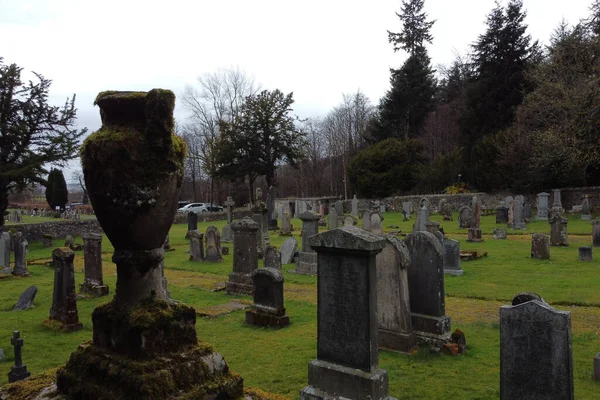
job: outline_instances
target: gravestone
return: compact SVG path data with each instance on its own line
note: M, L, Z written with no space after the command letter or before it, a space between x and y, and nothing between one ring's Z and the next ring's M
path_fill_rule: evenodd
M286 236L292 236L291 218L290 214L286 211L284 211L282 217L282 222L281 235Z
M592 247L590 246L582 246L578 248L579 252L579 260L589 262L593 261L592 256Z
M584 220L591 220L591 213L589 201L589 195L585 194L587 195L584 195L584 198L582 206L582 212L581 219Z
M550 226L550 246L568 246L568 228L567 230L568 220L565 218L561 217L558 212L552 215L549 220Z
M523 195L518 195L516 196L515 196L514 200L518 201L522 204L526 203L525 202L525 199Z
M14 351L15 365L11 367L11 369L8 375L8 379L9 383L12 383L23 380L27 378L31 375L27 370L27 366L23 364L22 355L22 349L24 342L20 335L20 331L14 331L11 339L11 343L14 347Z
M282 260L281 253L275 248L271 246L268 246L265 251L263 258L265 268L270 268L278 270L282 270Z
M353 216L346 216L344 219L344 226L355 226L357 223L357 219Z
M187 214L187 221L188 227L187 231L196 231L197 229L197 225L198 215L194 212L192 211Z
M439 212L443 215L443 220L451 221L453 220L452 211L453 211L452 204L445 200L447 199L442 199L438 208L439 208Z
M25 310L31 307L38 292L38 288L34 285L26 289L20 296L18 300L13 309L13 311L20 311Z
M443 242L443 268L444 274L451 275L460 276L465 274L460 265L461 261L460 256L460 245L459 241L451 239L445 239Z
M234 239L233 246L233 271L229 276L229 280L226 284L226 291L228 295L247 294L252 294L253 287L251 275L254 270L258 268L258 264L257 245L256 246L257 237L256 233L260 228L259 224L250 218L246 217L241 220L236 221L232 223L233 239Z
M442 243L444 239L444 235L442 232L442 230L440 222L431 221L426 224L426 231L431 233L435 235L440 239L440 243Z
M422 204L424 205L418 210L417 217L415 223L417 231L427 231L427 225L429 222L429 209L426 204Z
M362 224L363 222L362 228L367 231L369 231L371 230L370 223L370 219L371 211L369 210L364 210L362 216Z
M596 219L591 221L592 229L593 246L596 247L600 247L600 219ZM1 255L1 250L0 253Z
M514 200L513 203L513 220L512 229L515 229L522 230L526 229L526 225L524 219L524 212L522 203L518 200Z
M386 236L385 246L376 257L377 283L377 308L378 330L378 346L383 348L405 353L410 353L416 345L416 336L412 327L410 304L408 286L407 270L410 259L406 245L398 239L392 236Z
M22 232L16 232L14 236L14 258L15 262L13 270L13 275L20 276L28 276L30 275L27 268L26 259L26 255L28 251L28 242L23 236Z
M281 264L288 264L292 263L295 254L297 250L298 243L295 238L289 238L285 240L280 249L281 259Z
M286 314L284 303L284 278L280 270L268 267L257 269L252 272L253 289L253 303L250 308L246 313L245 322L250 325L268 327L283 327L289 325L289 318Z
M406 218L406 219L410 219L412 210L412 203L410 202L403 202L403 212Z
M555 310L546 303L538 300L532 300L513 306L501 306L500 312L500 400L531 399L554 399L574 400L571 331L571 320L569 312Z
M53 239L52 235L48 234L44 234L42 237L42 244L44 248L48 248L53 246L52 239L53 241Z
M464 205L459 208L458 216L459 214L459 228L470 228L472 219L472 209L468 206Z
M328 220L328 230L332 230L337 229L338 225L338 219L337 212L335 208L331 208L329 209Z
M223 261L222 254L222 249L220 237L220 232L216 226L209 226L206 231L205 236L206 247L205 252L206 250L205 260L208 261L219 262Z
M503 240L507 239L507 233L506 229L500 228L494 228L493 231L493 239L499 240Z
M49 319L53 321L59 321L62 325L61 330L68 331L72 331L81 329L82 325L79 321L76 299L74 269L73 263L74 257L74 251L66 247L55 249L52 253L53 263L55 268L53 297L52 304L49 315Z
M194 231L189 231L187 235L190 241L190 252L189 261L204 261L204 247L203 240L204 234L195 229Z
M269 193L267 201L267 206L268 230L278 230L278 222L275 210L276 187L270 185L269 189Z
M562 212L563 210L561 199L561 190L559 189L554 189L553 192L553 199L552 212Z
M344 212L343 209L343 204L341 200L337 200L335 203L335 209L336 213L338 216L342 216Z
M263 204L258 201L258 191L259 187L257 190L257 203L252 209L252 219L258 224L259 228L256 232L257 239L256 242L257 246L256 253L259 258L263 255L266 245L264 233L265 231L268 233L267 225L263 226L266 222L267 211Z
M102 259L102 235L95 233L82 234L82 238L84 243L84 281L80 286L80 291L90 296L97 297L108 295L110 289L103 282Z
M345 227L315 235L310 240L310 244L318 254L317 317L317 358L308 364L308 385L300 393L300 400L315 400L339 398L380 400L389 399L387 372L378 367L377 332L377 285L376 256L385 245L385 239L355 227Z
M411 259L408 275L410 302L413 326L419 339L434 347L440 348L444 344L450 340L450 318L445 315L445 302L443 256L442 246L437 238L429 232L413 232L407 236L405 240Z
M508 202L508 218L507 227L509 228L513 228L514 220L514 212L515 200L511 200L509 204Z
M508 221L508 208L502 205L496 209L496 224L506 224Z
M596 381L600 381L600 352L598 353L597 353L593 360L594 376L594 380Z
M231 226L230 224L226 224L225 226L224 224L221 234L221 241L227 243L228 243L232 242L233 238L232 233Z
M379 212L380 214L384 214L386 211L386 206L385 202L384 202L379 205Z
M468 237L467 242L479 242L483 241L482 234L480 226L480 222L482 206L480 200L475 195L472 200L472 211L471 222L468 233Z
M320 216L309 211L306 211L299 216L303 223L302 230L302 249L299 256L295 272L299 274L309 274L313 275L317 274L317 255L313 249L309 246L309 238L314 235L318 234L318 222Z
M75 245L73 236L71 235L67 235L65 240L64 247L69 247L67 248L73 249Z
M537 258L535 259L545 260L550 259L550 240L549 236L541 233L532 233L531 250L531 258Z
M523 209L523 214L525 222L531 221L532 213L532 209L531 204L524 204Z
M0 274L11 274L12 272L10 265L10 250L11 238L9 232L1 232L0 235Z
M351 207L351 215L357 218L359 217L358 210L358 200L356 196L357 195L354 195L352 200Z
M382 215L380 213L376 212L372 212L370 215L370 232L377 235L383 235L383 229L382 222L384 219Z
M227 199L224 204L226 207L227 220L227 224L231 224L233 221L233 208L235 205L235 203L231 196L228 196Z

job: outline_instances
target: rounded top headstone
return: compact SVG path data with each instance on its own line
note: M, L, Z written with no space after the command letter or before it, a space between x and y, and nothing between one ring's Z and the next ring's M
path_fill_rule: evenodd
M266 267L264 268L258 268L253 271L251 275L253 279L260 276L265 276L269 278L274 282L283 282L284 280L283 274L277 269Z
M102 234L96 233L84 233L82 236L83 239L88 240L97 240L101 241L102 239Z
M545 300L542 297L535 293L531 292L520 292L522 293L518 293L513 299L512 302L512 306L514 306L528 302L533 300L537 300L545 304L546 304Z
M317 221L321 219L321 216L310 211L306 211L302 213L301 213L299 217L300 220L305 221Z
M52 255L56 257L62 257L60 258L70 257L74 257L74 252L68 247L60 247L53 250Z

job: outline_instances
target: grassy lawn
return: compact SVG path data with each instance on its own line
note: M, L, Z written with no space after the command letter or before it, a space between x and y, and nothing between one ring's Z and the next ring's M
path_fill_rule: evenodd
M508 241L492 240L491 233L496 224L494 216L482 217L483 243L466 243L466 230L459 229L457 215L453 221L442 221L440 216L432 216L432 220L441 222L448 237L460 240L461 248L488 251L488 257L475 261L461 263L465 273L462 277L445 277L447 315L452 318L452 329L459 328L465 332L468 345L467 355L455 357L430 353L426 348L411 356L380 350L380 366L389 372L390 395L404 399L490 399L499 397L499 307L509 303L513 296L520 291L534 291L558 309L572 311L575 393L576 399L594 399L600 387L600 382L592 381L592 358L600 349L600 298L597 294L600 283L600 253L595 254L596 260L590 263L579 262L577 246L591 244L591 224L574 217L569 219L570 247L551 248L551 260L543 261L530 259L530 234L537 232L549 233L549 224L543 220L529 224L526 231L508 231ZM213 319L198 318L197 330L201 339L214 345L215 349L223 354L232 369L244 377L246 385L296 398L299 390L307 385L307 363L316 357L316 277L286 273L286 307L292 323L289 327L276 331L244 325L244 311L239 311ZM54 269L39 265L30 265L32 276L27 278L10 277L0 281L0 343L8 358L0 364L0 385L7 382L7 373L14 360L10 343L12 330L20 330L25 341L23 353L25 363L34 374L63 364L79 344L92 337L91 314L93 308L110 298L78 301L79 316L85 327L78 332L64 333L48 329L42 323L47 318L51 303ZM173 298L184 302L198 309L227 302L232 298L223 292L212 292L218 282L225 282L232 267L232 255L225 256L222 263L190 262L186 253L188 242L184 238L187 225L173 225L170 236L174 251L166 253L166 273ZM22 291L34 283L39 289L34 308L24 312L9 312ZM114 264L110 261L113 249L106 237L103 243L104 279L114 291L116 277ZM403 223L401 213L385 213L384 228L399 226L403 232L409 232L415 219ZM52 249L44 249L38 241L29 245L29 259L48 260ZM83 280L83 254L77 251L75 261L77 287ZM271 231L271 243L279 247L286 238ZM300 242L301 220L293 220L295 238ZM222 229L224 221L198 224L201 231L212 223ZM285 271L295 269L293 264L283 266Z

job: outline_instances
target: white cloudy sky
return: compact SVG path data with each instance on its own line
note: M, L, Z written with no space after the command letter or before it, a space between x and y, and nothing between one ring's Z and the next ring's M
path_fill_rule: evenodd
M387 41L387 30L400 31L400 23L394 12L400 9L401 0L172 0L168 1L136 0L0 0L0 55L8 63L14 63L52 79L52 101L59 103L76 92L79 123L93 131L100 126L98 110L91 105L95 96L101 90L147 90L157 87L172 89L179 96L186 84L194 83L196 76L224 67L239 66L266 88L294 92L296 113L303 117L323 114L341 101L341 94L362 89L375 104L388 88L389 68L400 66L406 55L394 53ZM485 18L494 5L494 0L426 0L426 9L431 19L437 20L433 28L434 43L428 48L434 65L450 63L457 52L464 54L485 28ZM534 38L544 42L563 18L572 24L587 16L591 0L524 0L530 32ZM185 113L179 108L175 116L183 118Z

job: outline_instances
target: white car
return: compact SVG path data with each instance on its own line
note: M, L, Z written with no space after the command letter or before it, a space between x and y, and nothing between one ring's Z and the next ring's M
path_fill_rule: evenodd
M223 207L207 204L209 203L191 203L179 209L178 208L178 212L185 213L193 212L200 213L212 211L223 211Z

